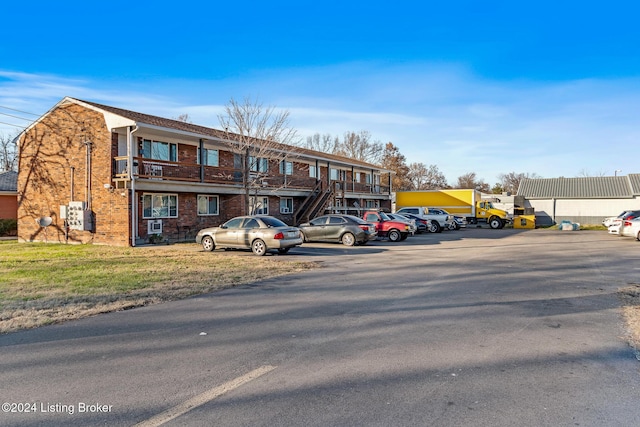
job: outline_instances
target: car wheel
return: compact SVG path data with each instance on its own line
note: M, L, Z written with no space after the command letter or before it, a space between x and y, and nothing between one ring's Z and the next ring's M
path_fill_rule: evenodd
M267 249L266 245L263 240L257 239L252 243L251 247L252 251L255 255L262 256L266 255Z
M498 229L503 227L503 224L501 219L497 217L491 217L489 221L489 224L490 228L494 229Z
M213 238L210 236L205 236L202 240L202 245L204 250L207 251L213 251L215 248L215 244Z
M434 233L439 233L443 230L442 229L440 225L437 221L431 221L431 224L429 228L429 232Z
M344 246L354 246L356 242L355 236L351 233L348 232L343 235L341 240Z
M400 240L401 238L401 234L398 230L394 229L393 229L388 232L388 239L392 242L396 242Z
M637 240L640 241L640 231L639 231L636 237Z
M454 230L459 230L461 228L459 224L456 222L454 226Z
M409 235L408 233L403 233L405 234L401 234L400 241L403 241L407 239Z
M289 247L287 248L279 248L278 251L279 254L283 254L283 255L287 253L288 253L291 248Z

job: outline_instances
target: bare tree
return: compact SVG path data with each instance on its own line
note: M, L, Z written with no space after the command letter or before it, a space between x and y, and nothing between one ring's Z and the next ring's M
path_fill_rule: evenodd
M412 190L419 190L442 189L448 187L444 174L440 171L436 165L432 165L426 166L422 163L414 163L409 164L409 171L408 175L412 185Z
M2 133L0 136L0 171L4 171L17 170L17 161L18 157L17 148L17 143L18 133L11 135L6 135Z
M173 119L179 121L186 123L192 123L192 122L188 113L183 113L177 117Z
M578 176L579 177L593 177L591 176L602 177L607 176L606 172L601 170L595 173L592 173L587 169L584 168L579 171Z
M478 180L475 172L470 172L458 177L456 186L453 188L466 189L475 189L485 193L490 193L490 188L489 184L485 183L482 179Z
M498 176L500 180L500 185L503 192L517 193L519 186L521 181L526 178L536 179L541 177L534 173L519 173L511 172L506 174L501 174Z
M321 152L334 154L337 152L337 148L339 144L339 140L337 137L333 137L329 134L322 134L317 133L312 136L306 138L306 142L303 147L313 150Z
M392 189L395 191L405 191L411 189L411 183L408 176L409 174L409 169L406 163L406 158L393 143L389 142L385 145L381 161L381 166L385 169L392 171L391 182ZM382 177L383 181L388 179L388 174L386 174Z
M338 144L335 154L341 155L353 159L363 161L374 164L380 164L384 149L382 142L376 141L372 142L370 132L362 130L358 133L350 131L345 133L342 142Z
M276 112L273 106L264 107L262 103L245 98L241 103L232 98L226 106L224 114L218 116L219 123L224 131L226 143L237 159L234 164L240 171L245 194L244 203L244 214L255 212L257 196L262 186L262 182L269 176L269 163L285 161L296 157L296 148L290 145L299 142L296 130L289 125L289 111ZM254 195L253 200L255 205L250 205L252 190Z

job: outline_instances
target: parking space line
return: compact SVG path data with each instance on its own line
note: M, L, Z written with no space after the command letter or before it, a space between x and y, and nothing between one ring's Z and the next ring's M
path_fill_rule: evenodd
M195 408L213 400L273 370L275 366L265 365L248 373L209 390L146 420L135 425L137 427L156 427L178 417Z

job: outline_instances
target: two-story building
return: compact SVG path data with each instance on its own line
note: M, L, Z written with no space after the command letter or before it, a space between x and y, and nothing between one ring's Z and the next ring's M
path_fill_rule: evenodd
M148 242L150 236L160 234L172 241L190 241L199 229L219 225L232 217L244 214L267 214L278 217L290 225L296 225L324 212L358 213L365 208L391 209L390 173L379 166L340 156L282 144L272 144L256 158L252 151L234 146L234 135L220 130L66 97L26 129L20 136L18 184L18 239L23 242L40 241L133 246Z

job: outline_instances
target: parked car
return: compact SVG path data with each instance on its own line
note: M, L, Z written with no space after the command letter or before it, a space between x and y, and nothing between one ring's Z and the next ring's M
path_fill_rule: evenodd
M398 221L403 221L407 222L408 225L409 223L409 235L413 235L417 233L417 226L415 220L409 218L405 216L399 214L387 213L386 215L392 219L394 219Z
M449 229L453 229L458 230L461 228L467 228L467 222L466 217L453 215L447 211L443 209L437 208L429 208L429 213L437 215L449 215L453 216L453 222L446 223L446 225Z
M620 235L620 231L623 226L624 220L630 220L640 216L640 210L636 210L632 211L628 211L620 217L616 218L613 222L608 228L608 232L611 234L615 234Z
M197 244L202 244L204 250L211 251L217 248L228 248L251 249L255 255L264 256L269 250L276 249L281 254L287 253L292 247L300 245L303 241L299 229L288 225L275 217L263 215L254 215L252 216L242 216L233 218L220 226L202 229L197 234L195 239Z
M621 228L620 229L620 236L634 237L640 241L640 217L636 217L638 218L624 220Z
M416 215L408 213L404 213L402 214L398 214L413 220L414 220L416 224L416 233L419 234L430 231L431 221L427 219L422 218Z
M387 216L384 212L376 210L372 210L363 212L363 219L369 223L373 223L379 236L388 238L390 241L395 242L405 240L409 235L409 226L406 222L394 220Z
M432 213L431 208L423 207L403 207L395 212L399 214L410 213L431 221L434 228L438 228L436 232L440 232L444 229L451 229L456 227L451 225L455 222L454 221L453 215L440 214Z
M602 222L603 225L608 228L610 226L614 223L616 219L622 218L626 213L631 212L627 210L626 210L617 216L609 217L604 218Z
M352 215L331 214L317 217L307 223L301 224L299 227L304 242L336 242L341 243L347 246L352 246L358 244L363 245L377 237L377 233L374 225Z

